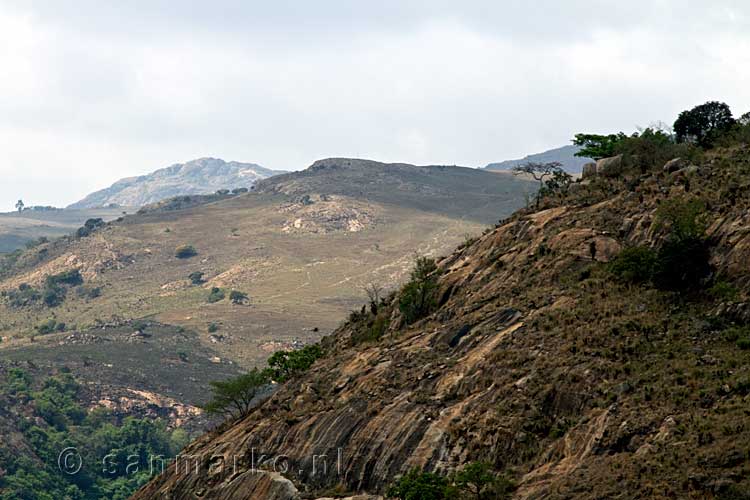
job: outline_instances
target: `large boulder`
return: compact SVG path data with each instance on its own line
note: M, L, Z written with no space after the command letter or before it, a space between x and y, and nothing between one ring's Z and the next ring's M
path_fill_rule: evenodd
M595 176L597 171L597 167L596 163L592 162L591 162L584 164L582 168L582 178L584 179L589 178Z
M622 154L615 156L601 159L596 162L596 174L607 177L616 177L622 173L623 164L622 160L623 156Z
M687 166L687 161L681 158L675 158L665 163L662 170L666 173L672 173L677 171Z

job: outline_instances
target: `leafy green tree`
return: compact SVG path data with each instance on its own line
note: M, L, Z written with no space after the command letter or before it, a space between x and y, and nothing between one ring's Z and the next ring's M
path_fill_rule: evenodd
M747 126L750 125L750 112L746 112L737 120L739 124L743 126Z
M418 469L414 468L398 480L388 491L388 496L402 500L446 500L456 498L456 492L451 486L449 481L446 477L433 473L423 472Z
M730 109L728 105L722 102L710 101L691 109L681 112L674 124L674 130L678 142L692 142L704 147L710 147L718 135L731 129L735 122Z
M268 359L269 371L270 376L275 380L279 382L284 382L304 372L310 368L316 360L322 356L323 352L321 348L318 344L312 344L298 350L288 351L277 351Z
M247 373L225 381L215 381L210 383L213 393L212 400L203 407L210 414L218 414L233 418L240 418L246 416L252 408L252 404L255 398L259 393L269 382L267 374L256 369Z
M575 135L573 144L582 147L575 155L579 157L590 158L597 160L604 158L615 156L620 145L627 137L623 132L605 135L580 133Z
M417 257L414 268L411 274L410 281L402 288L399 299L399 308L407 324L410 324L424 317L434 310L437 304L436 294L438 285L437 280L438 269L434 259L423 257Z
M515 489L515 484L504 476L495 474L490 465L485 462L474 462L467 465L460 471L455 474L453 478L453 483L457 489L478 500L494 500L509 497L511 492Z

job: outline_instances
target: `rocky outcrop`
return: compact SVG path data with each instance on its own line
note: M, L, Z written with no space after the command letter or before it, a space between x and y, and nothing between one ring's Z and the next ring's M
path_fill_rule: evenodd
M589 178L595 176L597 171L596 168L596 163L594 162L589 162L585 164L584 164L582 168L582 178L584 179Z
M615 177L621 175L623 168L623 155L622 154L615 156L601 159L596 162L596 173L601 176L608 177Z
M274 171L252 163L228 162L213 158L202 158L185 163L173 165L142 176L121 179L108 188L93 193L68 207L74 209L90 208L114 205L126 207L139 207L179 196L210 194L221 189L251 188L257 181L283 172Z

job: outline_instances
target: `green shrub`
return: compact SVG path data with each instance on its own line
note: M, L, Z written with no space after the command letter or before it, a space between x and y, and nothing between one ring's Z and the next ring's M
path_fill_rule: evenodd
M66 324L63 322L58 322L53 318L51 318L42 322L35 327L36 332L41 335L46 334L57 332L64 332L66 329Z
M388 491L387 496L403 500L444 500L451 499L456 497L456 491L452 488L448 479L435 473L423 472L415 468L411 470L397 481Z
M750 350L750 337L745 337L737 340L736 343L737 347L742 350Z
M399 298L399 308L407 324L410 324L426 316L432 312L437 305L437 278L438 270L434 259L419 256L416 260L415 267L411 274L410 281L402 287Z
M101 296L101 287L93 287L81 286L76 289L77 295L82 298L93 299L97 298Z
M217 287L213 287L210 291L207 300L210 303L214 303L222 301L225 297L225 293L222 289Z
M237 304L239 305L247 303L250 300L247 294L236 290L232 290L229 296L230 300L233 304Z
M321 348L318 344L311 344L301 349L292 351L277 351L268 359L269 371L270 376L275 380L279 382L283 382L304 372L310 368L315 361L322 356L323 352Z
M29 285L25 283L19 285L18 290L12 290L7 292L3 292L4 296L7 297L10 306L16 308L20 308L29 306L41 300L42 296L40 292Z
M727 281L719 280L714 283L708 291L709 295L713 298L717 300L733 300L738 297L739 293L738 289L728 282Z
M623 281L638 284L650 281L653 275L657 258L656 253L650 248L643 246L637 246L622 250L618 256L610 263L609 268L613 274Z
M180 245L175 250L175 257L181 259L185 259L190 258L197 255L198 253L195 248L191 245Z
M680 240L702 238L706 228L706 210L705 203L698 199L674 198L663 201L659 206L656 212L656 220L657 226L662 226L666 221L670 230L670 238Z
M191 282L191 284L195 285L199 285L205 283L204 277L204 273L199 271L189 273L188 278Z
M64 287L54 284L52 285L47 285L44 289L42 293L42 299L45 305L51 308L56 307L63 303L66 297L67 291Z
M706 242L699 238L667 240L658 251L653 278L654 284L660 289L677 291L698 288L711 273L711 268L709 262L710 255Z
M468 464L453 476L453 483L457 489L466 494L469 498L473 498L479 500L497 500L510 497L511 493L516 489L515 483L504 476L496 474L492 469L489 463L483 462L474 462Z
M78 269L73 269L57 274L48 276L44 282L48 285L58 285L77 286L83 284L83 279Z
M211 333L217 332L219 329L218 323L212 322L208 325L207 330L210 334Z

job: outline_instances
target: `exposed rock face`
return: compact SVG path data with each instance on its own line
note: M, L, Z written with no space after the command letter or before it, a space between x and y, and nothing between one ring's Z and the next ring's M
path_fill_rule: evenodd
M446 474L473 460L486 460L518 480L518 498L607 498L625 494L629 497L700 497L717 487L711 478L720 473L729 486L743 480L742 468L750 440L750 431L744 424L722 434L724 422L743 423L747 391L737 377L720 371L741 359L734 344L722 342L701 319L717 305L694 303L674 314L680 303L652 287L631 287L614 282L603 263L614 259L624 246L660 244L665 238L664 228L652 222L665 191L675 198L686 194L660 171L646 178L637 171L635 193L612 179L614 194L589 192L584 203L569 202L517 214L477 240L440 261L438 307L431 316L405 327L396 300L384 306L392 321L381 339L356 346L353 335L368 324L355 319L323 342L328 354L303 376L289 382L247 418L200 438L185 451L209 463L212 457L236 460L240 471L229 480L216 479L206 471L180 478L171 470L142 489L134 499L191 499L199 492L201 498L277 498L247 495L262 488L269 479L248 473L261 452L267 457L288 457L290 465L285 475L300 493L312 498L339 484L353 492L383 493L394 478L414 467ZM713 197L717 211L706 234L712 243L711 258L717 275L728 276L747 293L749 272L738 267L750 257L749 195L731 205ZM726 174L717 168L699 179L705 193ZM687 377L698 366L717 371L715 376ZM314 456L327 456L328 471L314 470ZM589 203L597 195L604 201ZM282 500L296 499L295 492Z
M621 174L623 165L622 164L623 155L618 155L613 157L600 159L596 163L596 174L607 177L615 177Z
M596 173L596 163L594 162L589 162L585 164L584 164L582 168L582 178L588 178L592 177L597 174Z
M176 196L213 193L220 189L248 188L254 185L257 181L283 172L273 171L252 163L226 162L220 159L202 158L182 164L176 164L146 175L122 179L108 188L91 194L82 200L71 205L67 208L91 208L111 205L130 206L138 207Z

